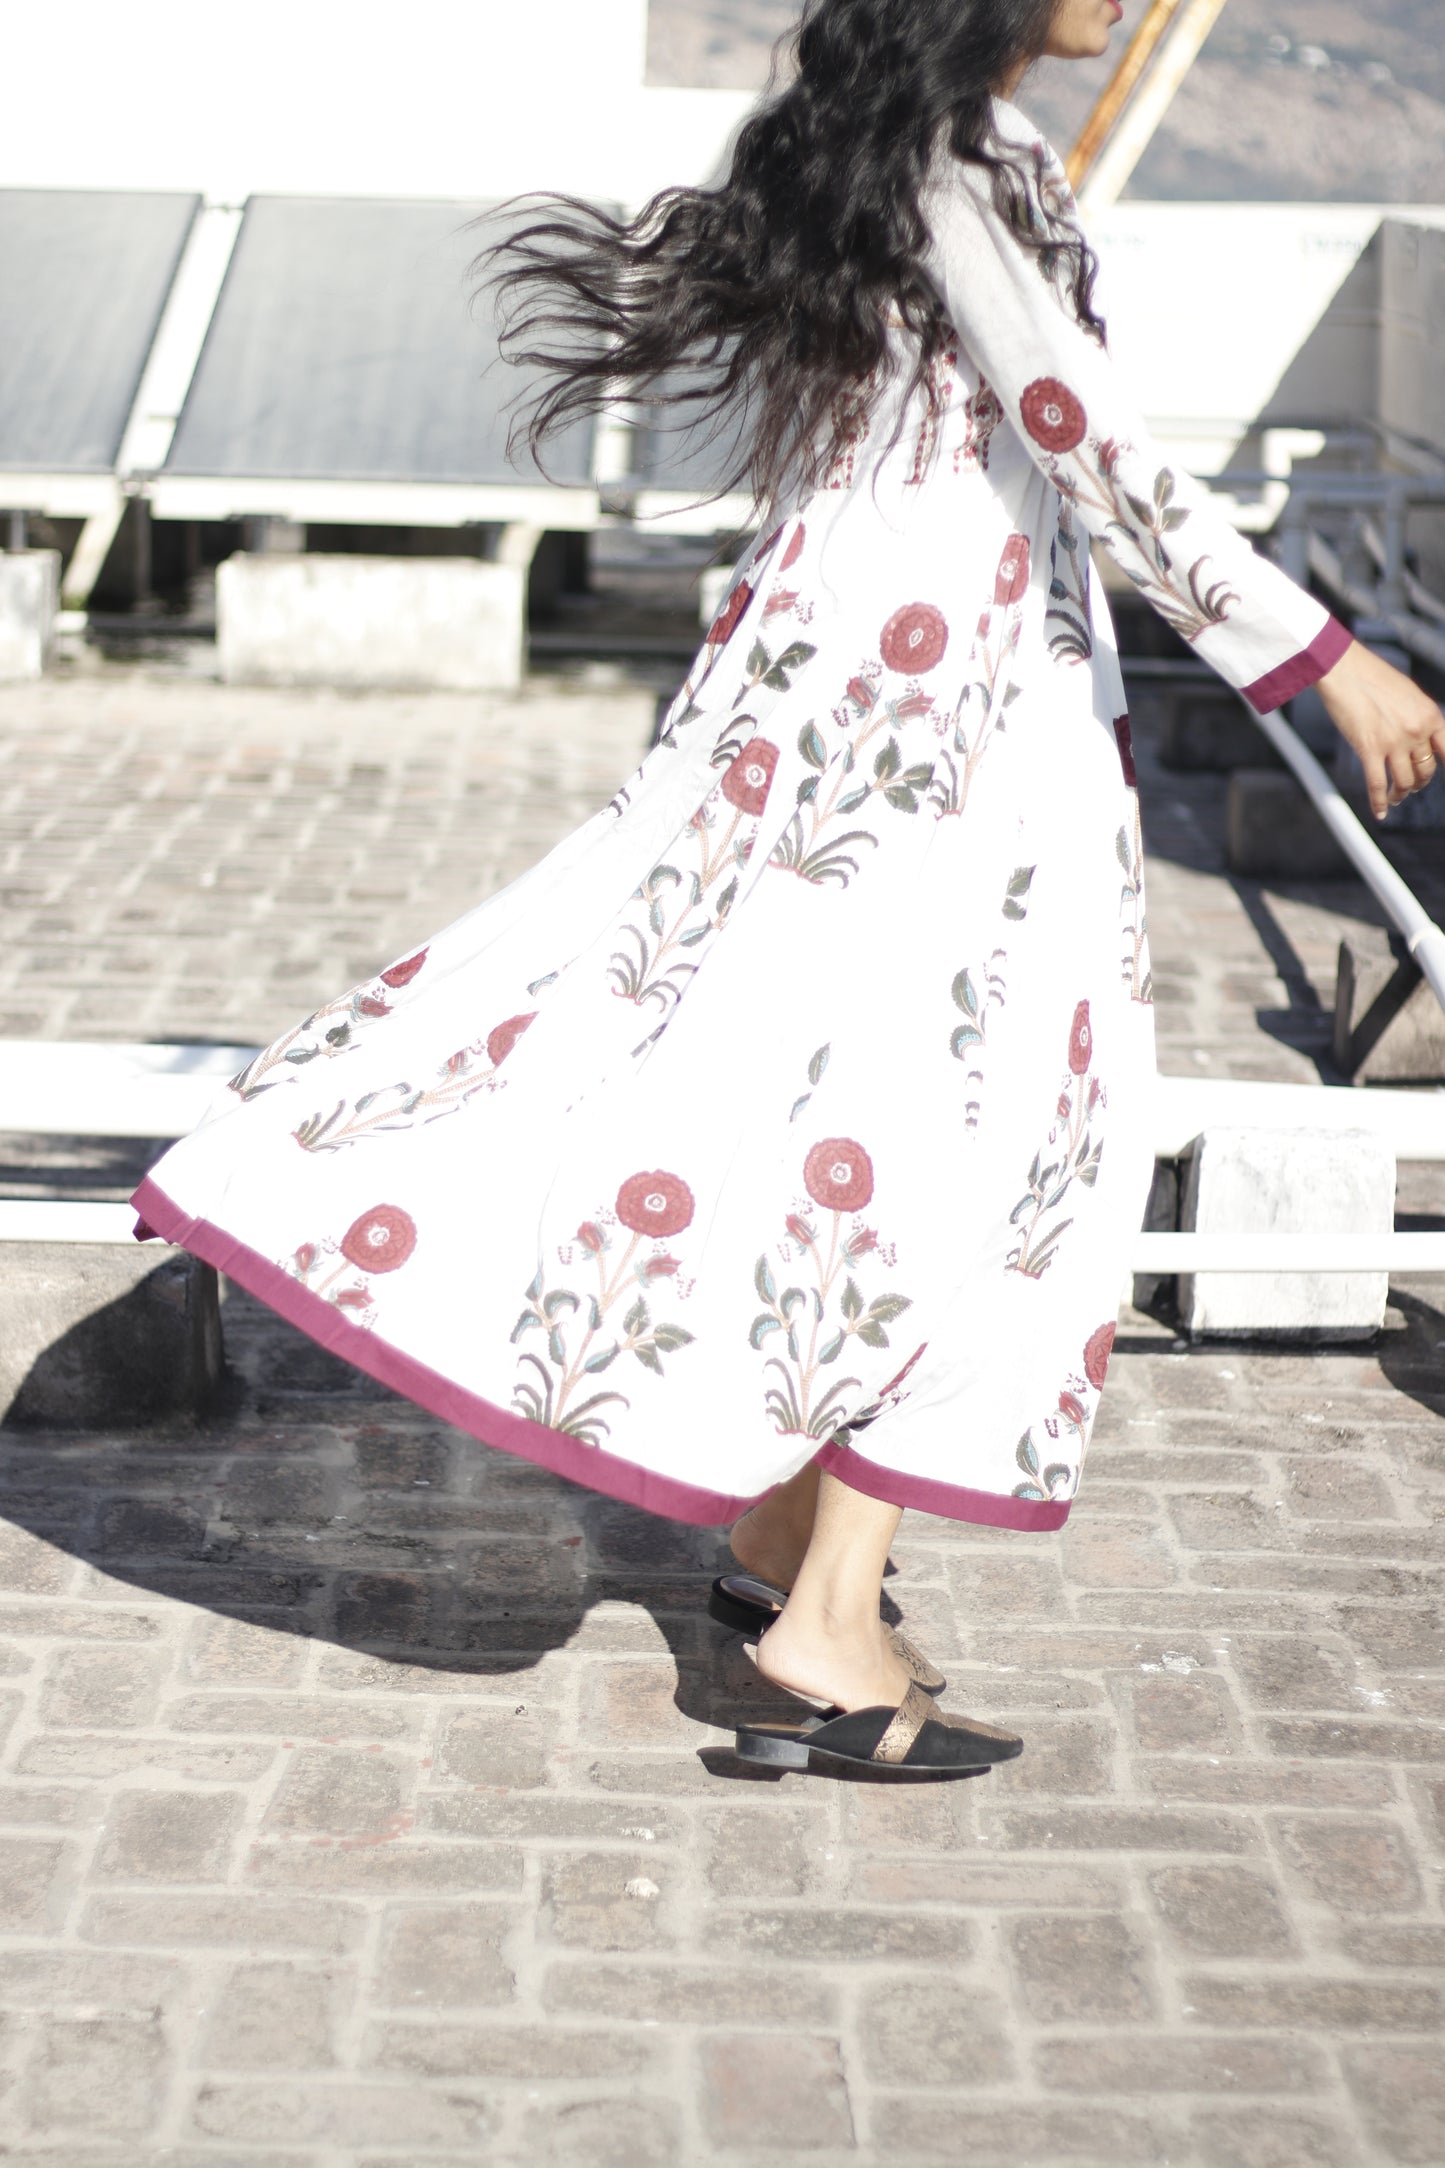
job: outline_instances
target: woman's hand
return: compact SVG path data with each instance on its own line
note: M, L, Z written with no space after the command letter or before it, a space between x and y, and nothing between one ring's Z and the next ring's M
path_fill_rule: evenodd
M1409 678L1356 640L1317 686L1333 724L1358 755L1363 765L1371 810L1378 821L1413 792L1428 787L1445 755L1445 713Z

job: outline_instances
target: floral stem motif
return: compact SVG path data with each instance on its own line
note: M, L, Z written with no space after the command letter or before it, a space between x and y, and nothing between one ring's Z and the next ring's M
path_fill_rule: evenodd
M609 1388L574 1399L576 1392L627 1353L656 1375L663 1375L662 1357L692 1343L694 1336L680 1326L653 1320L645 1292L657 1280L678 1275L680 1261L663 1248L639 1256L640 1245L677 1235L692 1223L695 1207L692 1191L677 1175L661 1171L634 1174L620 1186L613 1214L602 1211L579 1227L575 1243L596 1267L596 1292L547 1287L542 1269L526 1290L525 1306L511 1335L514 1344L536 1329L545 1336L545 1355L525 1351L518 1361L537 1376L518 1379L513 1405L525 1416L597 1449L610 1429L600 1410L610 1404L629 1407L627 1395ZM613 1225L620 1225L630 1237L614 1260ZM631 1297L620 1323L608 1321L620 1302ZM565 1265L572 1261L571 1246L558 1253Z
M1073 1223L1072 1217L1043 1224L1062 1204L1074 1182L1091 1189L1097 1180L1104 1142L1092 1140L1089 1124L1097 1108L1107 1103L1105 1090L1091 1074L1093 1045L1088 1000L1078 1003L1070 1032L1068 1070L1059 1096L1056 1118L1045 1146L1033 1156L1026 1192L1010 1213L1010 1223L1020 1230L1020 1241L1007 1257L1005 1269L1039 1280L1052 1262L1062 1236Z
M1124 874L1121 902L1123 930L1122 974L1132 1000L1149 1005L1153 999L1144 893L1143 852L1139 810L1135 803L1132 826L1121 826L1116 837L1116 853Z
M393 1012L386 994L405 988L418 974L427 960L428 949L424 948L320 1008L257 1055L228 1087L246 1101L284 1081L278 1071L303 1066L318 1058L329 1058L349 1050L363 1028Z
M787 692L791 687L792 675L816 655L816 646L797 639L789 643L774 657L766 643L759 637L754 640L746 662L744 680L732 702L735 709L761 685L778 692Z
M778 759L778 748L763 737L754 737L736 751L717 788L690 818L685 842L698 853L695 865L686 869L663 862L652 869L633 896L647 907L644 923L626 922L621 933L634 947L614 952L608 965L614 993L638 1006L654 1002L664 1011L680 1000L687 981L700 966L687 955L724 924L736 898L740 874L750 858ZM669 896L681 905L669 923L666 904ZM730 875L713 903L710 892ZM730 809L725 817L719 799Z
M963 813L975 772L994 733L1006 728L1006 712L1022 690L1013 678L1011 666L1021 638L1025 601L1031 577L1030 546L1027 536L1015 534L1006 539L997 568L993 603L982 612L969 662L970 675L954 712L951 749L939 755L928 796L938 818Z
M787 1215L785 1257L807 1260L809 1285L780 1287L766 1254L758 1258L753 1281L762 1306L750 1327L749 1344L760 1351L773 1333L781 1333L786 1355L771 1355L763 1367L778 1376L765 1390L765 1404L778 1432L826 1440L845 1427L848 1395L863 1388L858 1376L835 1377L825 1391L820 1373L838 1363L850 1339L874 1349L890 1345L886 1327L911 1306L911 1298L888 1292L867 1301L854 1276L865 1258L879 1251L878 1234L855 1219L873 1198L874 1178L870 1156L856 1140L834 1137L815 1143L804 1160L803 1181L808 1197L829 1223L823 1234L816 1215L797 1210Z
M1075 1491L1092 1421L1091 1406L1104 1385L1116 1328L1112 1320L1097 1327L1084 1349L1082 1374L1071 1374L1060 1391L1057 1410L1045 1418L1042 1426L1049 1444L1067 1457L1043 1463L1032 1425L1020 1439L1014 1459L1026 1481L1014 1487L1012 1496L1033 1501L1057 1502L1070 1499Z
M1072 664L1088 662L1093 655L1093 641L1087 552L1082 551L1071 502L1061 495L1056 535L1051 548L1051 577L1046 622L1058 628L1048 637L1048 647L1056 660Z
M968 1129L977 1130L981 1109L984 1058L990 1013L1005 1006L1007 950L1000 945L982 966L962 969L953 980L951 995L964 1020L951 1031L950 1049L955 1059L973 1064L966 1071L965 1088L973 1091L965 1103L965 1122ZM1021 922L1027 917L1027 900L1036 868L1033 864L1016 867L1006 885L1001 915L1010 922Z
M860 867L852 851L864 843L876 848L878 837L862 826L825 834L837 820L857 814L875 795L896 812L916 814L933 777L932 763L905 765L899 734L903 726L932 712L934 697L914 687L886 700L880 698L883 667L869 664L849 681L834 720L842 731L852 730L829 774L829 751L816 724L808 722L799 734L798 749L810 773L799 787L797 808L772 853L770 863L818 886L832 881L845 888ZM907 614L926 621L909 629L928 640L919 660L900 645L915 671L936 666L948 638L941 616L926 605L914 605L910 613L900 612L884 629L884 655L887 662L889 631ZM858 781L864 749L886 732L886 738L873 755L871 777ZM937 619L937 631L925 619Z
M484 1042L458 1050L439 1066L432 1084L417 1089L405 1080L365 1093L353 1102L340 1100L329 1115L318 1112L307 1117L291 1133L295 1141L307 1152L334 1152L363 1138L399 1132L457 1110L479 1092L495 1087L496 1070L538 1013L534 1011L507 1019L493 1029Z

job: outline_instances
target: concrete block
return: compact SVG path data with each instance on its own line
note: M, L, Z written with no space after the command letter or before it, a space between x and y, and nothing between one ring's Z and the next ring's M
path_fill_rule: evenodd
M227 682L402 689L515 690L524 673L526 565L464 558L407 559L238 552L223 562L217 571L217 624L222 676Z
M1239 700L1220 687L1181 687L1170 692L1164 705L1159 753L1163 767L1176 772L1228 772L1240 768L1265 768L1282 766L1270 745Z
M30 680L41 677L49 651L59 602L60 554L52 550L24 550L0 553L0 683Z
M1356 1083L1424 1083L1445 1081L1445 1011L1399 940L1382 931L1351 936L1339 944L1332 1052L1338 1069Z
M1351 864L1299 785L1287 771L1254 767L1235 770L1229 780L1226 814L1226 851L1229 870L1245 875L1280 878L1332 878L1350 875Z
M1274 1130L1219 1127L1208 1129L1194 1142L1185 1165L1181 1221L1182 1229L1214 1232L1379 1233L1393 1228L1396 1168L1389 1142L1366 1131ZM1193 1338L1223 1335L1324 1342L1370 1339L1383 1325L1388 1291L1387 1274L1202 1273L1179 1276L1180 1322Z
M0 1249L0 1421L49 1426L122 1425L200 1410L219 1382L223 1358L216 1272L181 1252L157 1258L153 1249L65 1243L14 1243Z

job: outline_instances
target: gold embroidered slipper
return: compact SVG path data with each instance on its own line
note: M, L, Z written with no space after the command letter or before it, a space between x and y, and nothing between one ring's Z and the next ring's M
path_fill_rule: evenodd
M745 1571L721 1576L713 1582L708 1601L708 1612L714 1620L754 1641L776 1620L786 1601L786 1592ZM948 1684L943 1673L896 1628L888 1627L894 1651L912 1680L931 1695L941 1693Z
M826 1711L797 1726L761 1721L736 1728L735 1747L739 1760L771 1768L807 1770L816 1762L826 1767L864 1770L879 1780L940 1780L972 1774L1022 1754L1022 1739L943 1710L914 1682L896 1709L879 1706L848 1712Z

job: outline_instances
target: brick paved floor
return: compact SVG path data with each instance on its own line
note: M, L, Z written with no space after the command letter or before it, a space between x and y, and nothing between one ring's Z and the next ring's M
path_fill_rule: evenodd
M1033 1538L908 1517L890 1595L953 1680L953 1701L1026 1732L1024 1759L976 1782L912 1789L746 1776L728 1760L728 1717L761 1697L735 1646L700 1614L719 1539L643 1518L478 1447L356 1378L238 1295L226 1305L232 1394L207 1423L169 1433L5 1434L0 1463L0 2093L0 2159L55 2168L348 2168L440 2164L955 2163L1047 2168L1354 2168L1444 2161L1445 1638L1440 1619L1445 1452L1445 1330L1437 1288L1401 1289L1379 1348L1314 1354L1225 1347L1186 1353L1150 1319L1128 1315L1080 1506L1060 1538ZM258 1037L507 876L612 786L647 730L646 694L543 687L516 704L296 698L124 673L0 695L6 843L5 1031ZM1147 760L1166 1065L1223 1072L1313 1076L1321 964L1349 889L1265 897L1307 970L1217 869L1213 787L1161 778Z

